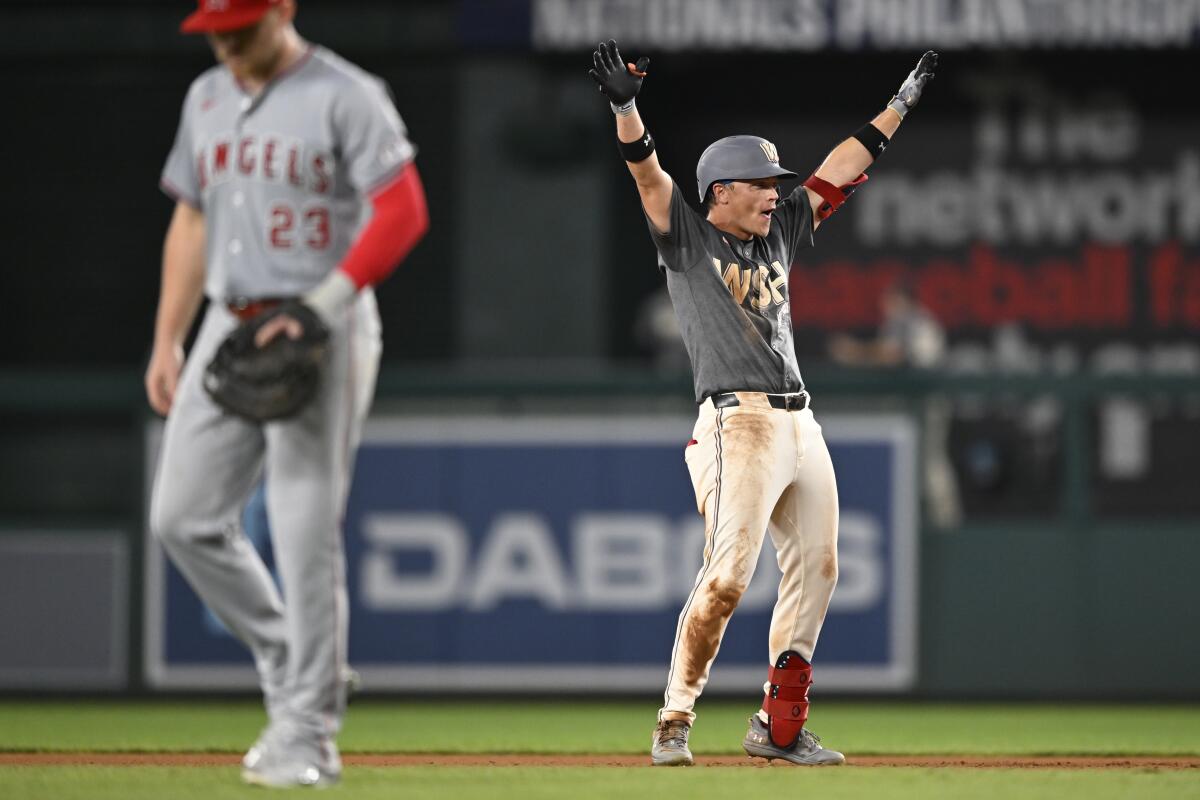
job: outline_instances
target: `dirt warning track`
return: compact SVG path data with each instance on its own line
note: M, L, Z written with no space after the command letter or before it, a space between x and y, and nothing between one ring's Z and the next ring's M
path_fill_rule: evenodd
M873 755L847 757L847 767L903 767L986 769L1128 769L1179 770L1200 769L1200 756L991 756L969 755ZM649 767L649 759L645 755L611 754L402 754L373 753L343 755L346 766L397 767L430 766L439 767L487 766L508 767ZM233 767L239 765L239 753L5 752L0 754L0 766L170 766ZM697 767L787 768L792 765L733 755L697 756Z

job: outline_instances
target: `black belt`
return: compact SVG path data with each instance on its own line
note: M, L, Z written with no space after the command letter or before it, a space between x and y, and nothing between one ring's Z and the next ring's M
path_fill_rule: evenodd
M782 410L795 411L803 410L808 407L810 398L806 390L795 393L786 394L760 393L765 395L771 407ZM725 392L710 395L714 408L720 408L735 407L741 404L735 392Z

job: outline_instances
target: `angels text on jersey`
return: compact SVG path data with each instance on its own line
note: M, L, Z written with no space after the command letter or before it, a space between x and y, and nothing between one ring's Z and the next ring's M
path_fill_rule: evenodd
M335 161L331 154L314 148L298 139L270 133L245 133L238 135L231 131L213 137L196 152L195 159L199 186L202 192L210 186L218 186L236 178L272 183L318 194L327 194L333 185Z

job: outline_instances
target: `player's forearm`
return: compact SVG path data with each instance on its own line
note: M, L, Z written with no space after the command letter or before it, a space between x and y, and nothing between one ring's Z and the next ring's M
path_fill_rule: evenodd
M636 104L636 97L646 75L649 59L643 56L636 64L628 63L621 57L614 41L610 40L607 44L601 43L593 54L594 69L590 73L608 99L615 118L618 148L638 186L644 202L648 191L653 194L670 185L670 179L661 168L654 150L654 145Z
M662 233L668 232L672 184L671 180L662 169L654 152L655 144L642 119L636 105L636 97L646 76L649 60L646 56L639 58L636 64L625 61L611 38L607 43L601 43L593 54L593 68L589 73L608 100L615 117L619 151L637 184L643 207L652 224Z
M882 152L895 133L905 115L919 100L927 82L933 78L939 55L932 51L927 51L904 81L885 109L872 120L869 127L864 128L834 148L816 172L818 177L834 186L841 186L855 179L865 171Z
M933 51L926 51L882 112L831 151L814 173L804 183L815 218L814 227L840 207L855 187L867 180L866 169L884 152L902 120L918 101L927 82L933 78L939 55Z
M626 161L626 165L640 189L659 187L669 180L659 163L656 153L651 152L647 158L636 162ZM623 143L633 143L642 139L647 129L635 105L630 113L623 115L616 115L616 128L618 140Z
M622 142L631 143L637 141L643 134L645 126L636 104L627 114L614 114L618 139Z
M843 141L829 153L814 174L837 187L848 183L864 173L877 157L858 138L850 137ZM869 123L889 141L900 125L901 118L894 110L886 108Z
M204 275L205 221L201 212L181 202L177 206L164 243L162 266L162 281L155 325L155 346L177 346L181 345L195 317L203 297Z
M629 112L616 114L617 135L619 148L629 170L636 183L644 211L657 230L665 234L669 229L672 183L670 178L661 167L653 147L653 143L635 106Z

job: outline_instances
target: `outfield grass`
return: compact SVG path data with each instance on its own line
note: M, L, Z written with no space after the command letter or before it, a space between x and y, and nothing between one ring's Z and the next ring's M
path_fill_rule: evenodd
M412 766L387 768L355 766L348 769L343 782L320 796L378 800L397 798L469 798L473 800L644 798L814 797L823 800L856 799L1003 798L1073 800L1200 798L1200 770L1126 769L1081 770L846 767L828 769L716 767L669 769L602 767L502 767ZM851 754L1166 755L1200 756L1200 706L1162 705L916 704L820 701L811 723L829 745ZM490 702L368 701L352 705L341 741L344 752L646 753L654 718L655 702ZM0 751L240 751L254 738L264 719L256 702L82 702L56 700L45 702L0 702ZM236 767L0 766L0 797L4 800L219 800L223 798L264 798L272 793L240 785ZM745 703L702 701L692 743L702 766L704 756L738 752L749 709Z
M854 754L1171 755L1200 755L1200 705L923 704L817 701L809 725L827 745ZM475 701L362 701L351 706L340 742L344 752L645 753L656 712L655 702ZM190 702L0 702L0 750L195 751L241 751L253 740L265 719L260 705L254 701ZM701 700L691 745L697 754L739 753L750 704Z

